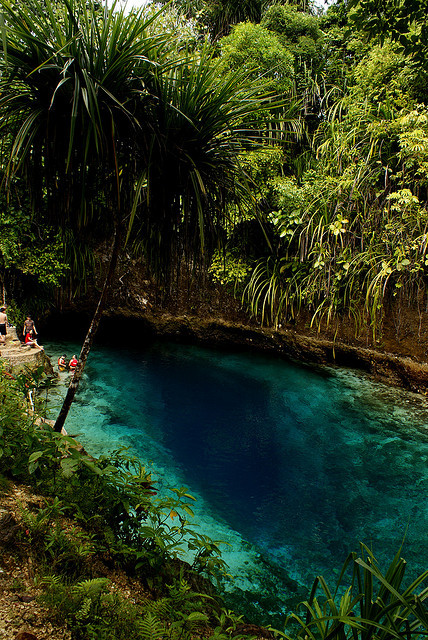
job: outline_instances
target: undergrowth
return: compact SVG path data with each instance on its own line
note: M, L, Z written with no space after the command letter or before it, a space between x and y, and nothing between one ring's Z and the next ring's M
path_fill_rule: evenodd
M226 575L226 566L221 557L220 543L196 531L192 523L194 499L184 487L170 489L168 496L159 495L150 472L124 449L95 458L84 451L74 438L54 432L50 425L29 412L26 399L29 389L39 401L37 413L44 412L36 393L42 383L41 370L25 373L14 379L2 373L0 380L0 474L5 491L10 480L31 485L44 499L37 508L20 505L20 528L15 540L17 553L31 557L37 567L37 583L43 590L42 601L51 608L53 617L68 623L74 639L111 639L132 638L146 640L151 638L184 639L200 635L229 636L239 618L231 614L224 618L220 599L215 596L213 582ZM107 579L97 574L100 561L104 566L120 568L140 584L148 597L138 604L120 594ZM190 563L180 560L184 552L193 558ZM225 632L219 620L223 620L229 631Z

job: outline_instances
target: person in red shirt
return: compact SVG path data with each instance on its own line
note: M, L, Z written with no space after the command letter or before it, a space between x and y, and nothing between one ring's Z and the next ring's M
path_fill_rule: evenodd
M25 337L25 346L27 346L40 349L40 350L44 350L43 346L39 345L33 331L32 330L26 334Z
M73 356L69 362L69 369L70 371L74 371L76 369L78 362L78 361L75 354Z

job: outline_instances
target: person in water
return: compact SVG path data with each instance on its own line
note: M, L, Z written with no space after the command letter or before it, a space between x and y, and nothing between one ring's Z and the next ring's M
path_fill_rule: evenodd
M0 311L0 344L5 344L7 331L7 317L6 312L5 314L6 308L1 306Z
M67 364L66 355L64 354L58 358L58 367L61 372L67 368Z
M69 367L70 371L75 371L76 367L77 367L78 361L75 354L73 356L69 362Z

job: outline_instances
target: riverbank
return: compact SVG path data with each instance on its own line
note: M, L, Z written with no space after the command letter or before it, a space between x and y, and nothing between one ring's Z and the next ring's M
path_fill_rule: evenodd
M261 326L258 320L248 314L238 297L234 297L231 292L207 279L195 280L182 274L173 289L167 294L148 276L143 260L134 261L128 255L121 259L97 339L126 345L139 344L157 338L228 348L240 348L274 353L287 358L310 364L325 364L358 369L387 384L423 394L428 394L428 308L416 300L410 305L395 297L383 311L383 318L376 334L368 321L360 325L348 314L334 318L330 324L314 325L311 310L301 308L295 317L284 320L278 329ZM55 330L57 338L78 337L78 342L82 342L90 323L101 282L93 285L76 302L63 297L57 311L50 314L46 321L46 339L53 337Z
M8 327L5 343L0 345L0 359L6 363L6 367L10 373L18 373L28 367L34 370L42 365L47 373L52 373L52 366L45 354L43 348L36 346L35 347L21 343L17 335L15 327Z
M124 308L105 314L100 332L101 339L114 334L116 342L131 336L139 336L140 342L156 338L227 348L229 347L273 353L300 362L310 364L333 365L358 369L372 376L378 381L424 395L428 395L428 363L419 361L412 357L399 355L386 351L316 336L303 334L292 328L283 328L276 330L218 319L204 318L189 315L175 316L165 313L140 313Z

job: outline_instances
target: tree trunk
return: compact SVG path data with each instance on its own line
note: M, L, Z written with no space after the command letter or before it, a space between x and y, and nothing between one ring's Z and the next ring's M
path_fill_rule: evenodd
M120 227L117 225L115 230L113 246L108 269L101 294L93 317L81 350L76 368L74 372L66 395L61 409L54 426L54 431L61 432L67 417L80 383L89 353L101 319L104 310L106 298L109 291L117 263L121 241Z

